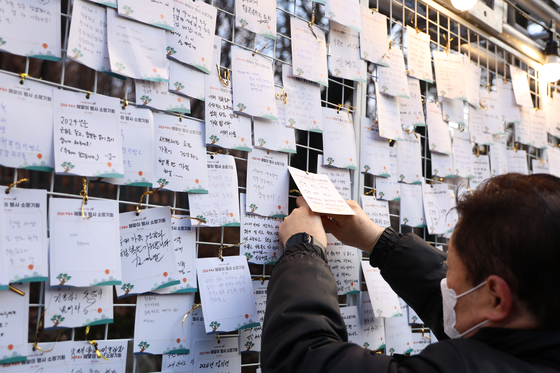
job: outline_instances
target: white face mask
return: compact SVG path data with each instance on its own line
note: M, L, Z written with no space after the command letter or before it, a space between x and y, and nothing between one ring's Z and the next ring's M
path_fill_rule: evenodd
M455 328L456 320L455 306L458 298L462 297L478 289L484 285L486 281L471 289L459 295L456 295L455 291L447 287L447 278L442 279L440 284L442 293L443 307L444 329L445 333L452 339L459 338L489 322L489 320L484 321L467 330L463 333L459 333Z

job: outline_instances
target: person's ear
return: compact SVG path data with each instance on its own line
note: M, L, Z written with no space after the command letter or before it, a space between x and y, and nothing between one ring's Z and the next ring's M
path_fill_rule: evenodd
M507 319L512 311L513 301L512 293L510 287L504 279L496 275L492 275L488 277L485 289L488 297L487 317L490 321L498 322Z

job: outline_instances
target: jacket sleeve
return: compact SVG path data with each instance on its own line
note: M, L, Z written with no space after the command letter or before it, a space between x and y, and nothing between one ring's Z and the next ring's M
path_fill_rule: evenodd
M413 233L405 234L399 234L395 233L394 239L383 242L386 247L375 247L370 259L370 263L376 262L379 266L383 277L397 294L409 305L413 308L420 317L430 328L439 340L449 339L443 328L443 310L440 283L442 279L446 277L447 268L444 262L448 258L446 254L434 248L422 239ZM386 259L380 261L375 258L376 250L386 253Z
M317 246L301 243L287 250L276 265L272 273L268 287L266 311L263 325L261 359L261 365L263 373L280 372L301 373L397 372L398 366L395 359L388 356L378 355L353 343L347 342L346 328L339 309L336 282L326 262L322 250Z

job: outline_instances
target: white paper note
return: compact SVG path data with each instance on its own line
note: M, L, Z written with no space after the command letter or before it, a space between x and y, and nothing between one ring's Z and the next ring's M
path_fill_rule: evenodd
M410 99L410 94L409 90L403 53L402 50L397 47L391 47L383 59L384 62L388 60L387 64L391 64L389 68L382 65L377 67L378 80L377 81L379 86L380 92L389 95L403 98Z
M214 76L205 76L205 140L207 144L245 151L251 151L251 121L249 117L234 113L232 98L232 91L230 87L224 87L219 78Z
M286 111L285 116L285 126L320 133L324 132L323 131L321 100L321 90L318 85L309 83L300 78L292 73L292 67L286 64L282 64L282 78L285 92L288 96L287 102L285 106Z
M150 25L172 31L174 30L173 21L173 5L171 0L159 0L155 2L151 0L118 0L118 11L119 15L133 19Z
M375 317L384 318L397 317L402 316L402 313L397 295L383 278L380 273L380 270L371 266L368 260L362 260L362 268L369 295L371 301L371 305L375 313Z
M246 29L255 33L273 40L276 40L276 12L277 0L266 0L261 2L249 0L240 0L235 2L235 22L237 26Z
M360 6L361 15L362 31L360 34L360 48L361 58L367 61L386 66L389 66L389 61L384 61L383 57L388 52L389 48L388 38L383 36L388 35L387 24L387 17L379 12L377 12L364 6Z
M531 119L531 138L533 146L540 149L544 149L548 147L548 145L546 115L545 111L538 109L540 110L534 110Z
M361 203L362 208L369 218L376 224L381 227L386 228L391 226L390 218L389 214L388 201L384 201L378 200L373 196L364 195L360 197Z
M345 323L346 328L349 342L354 343L361 345L361 340L360 319L357 306L340 307L341 315Z
M368 291L362 291L360 294L360 328L362 340L361 345L365 348L372 350L379 350L385 348L385 342L384 319L383 317L376 317Z
M0 28L0 33L2 37L0 40L0 50L8 52L16 55L25 56L47 60L56 61L60 61L61 57L61 0L54 0L52 1L39 1L31 3L19 1L7 1L0 5L0 9L2 14L2 22Z
M29 316L29 283L21 284L12 284L17 289L22 291L26 294L22 296L15 292L8 290L0 291L0 364L6 364L26 361L27 351Z
M441 111L443 119L448 122L458 123L459 127L466 126L466 122L464 114L464 106L463 101L459 100L451 99L444 97L442 97ZM429 102L428 104L434 104Z
M359 277L361 252L354 247L344 245L331 234L327 232L327 244L325 252L329 267L330 268L336 282L338 290L338 295L344 295L359 294L360 290L360 286Z
M19 282L40 282L48 280L48 250L47 227L47 195L46 190L40 190L16 188L12 188L8 194L4 193L8 188L1 186L0 191L4 201L1 232L4 236L2 243L2 260L6 265L10 283ZM8 283L0 280L0 285Z
M169 77L165 49L165 31L148 25L137 22L118 16L116 11L107 8L107 24L109 56L111 63L111 71L118 74L132 78L160 82L168 82Z
M356 214L352 210L340 195L330 180L327 175L319 175L306 172L292 167L287 167L300 192L313 212L340 215L352 215Z
M415 126L425 126L425 120L419 81L416 79L408 77L407 79L410 95L410 99L406 99L398 98L401 123L404 128Z
M467 131L462 132L455 129L453 136L453 150L455 173L457 176L469 178L473 178L474 176L472 168L472 154L473 154L471 141L470 140L470 135Z
M253 213L263 216L282 218L288 215L288 200L289 178L287 170L288 160L287 154L266 151L255 148L248 158L247 171L247 193L246 212Z
M271 60L259 54L255 54L238 47L233 47L231 52L232 56L233 94L233 103L234 111L271 120L278 120L276 105L274 81L274 72Z
M135 80L135 90L137 102L136 103L137 107L145 107L158 110L162 110L187 114L190 114L190 101L189 99L169 91L167 82L157 82L151 81Z
M204 306L203 310L206 330L207 333L219 333L256 327L260 325L259 318L256 309L251 277L246 258L242 256L224 256L223 261L218 258L209 258L197 259L197 270L201 302Z
M37 343L37 349L35 349L33 343L27 343L26 350L27 360L24 362L1 366L0 367L2 373L26 373L30 372L47 373L72 373L70 367L71 357L72 341L62 341L55 343L51 342Z
M54 171L53 136L53 114L52 89L46 85L27 80L23 85L19 84L22 79L0 73L0 99L2 103L0 107L0 164L7 167L27 169L50 172ZM27 120L25 113L33 113L33 120Z
M195 265L197 256L196 243L196 230L189 219L179 219L182 217L172 215L171 219L172 225L172 234L175 259L177 263L178 276L180 284L163 288L155 291L160 294L177 293L189 293L197 291L196 273L196 269Z
M418 184L422 183L423 178L422 173L422 164L420 138L413 132L409 134L403 133L404 141L397 141L396 147L397 155L397 180L406 183Z
M473 160L472 162L473 166L474 174L474 178L470 179L469 182L470 186L473 190L484 181L491 177L489 159L489 155L481 155L477 156L473 154L472 156Z
M331 20L329 24L330 63L330 71L333 76L365 83L367 78L367 68L366 61L360 59L358 36L358 31L340 24Z
M50 238L49 254L50 286L71 286L78 287L93 286L118 285L122 284L121 259L119 248L119 223L118 202L106 200L90 200L84 207L84 213L87 218L83 218L81 213L82 201L78 199L51 198L49 202L49 216Z
M389 147L389 158L390 162L389 166L389 172L390 176L388 178L380 177L376 177L377 195L378 198L387 200L392 201L400 200L400 186L397 167L397 151L396 147Z
M215 155L207 155L208 181L208 194L189 194L188 197L191 216L195 216L205 221L203 222L199 221L197 225L215 227L240 227L237 171L234 156L217 154Z
M526 72L512 65L509 65L511 75L512 79L512 84L516 102L520 106L530 108L534 108L533 102L530 91L529 86L528 80L528 76Z
M447 184L433 184L435 185L422 184L423 204L426 218L426 222L430 234L441 234L448 233L452 229L451 225L452 223L448 217L448 214L451 209L448 193L449 189Z
M423 350L431 344L431 333L427 332L425 333L412 333L412 346L413 350L410 355L412 356L420 354Z
M429 82L433 84L433 77L431 61L430 36L426 33L418 31L408 25L406 28L406 37L407 57L409 76Z
M351 189L350 174L350 170L346 169L341 169L333 167L325 166L324 165L323 155L318 155L317 174L321 175L323 174L327 175L344 200L351 199Z
M284 98L278 99L278 96L276 100L278 116L278 121L273 121L255 117L253 117L253 132L254 146L276 151L288 153L296 153L296 147L295 132L292 128L286 127L286 116ZM275 87L276 95L281 95L281 89Z
M350 169L357 169L357 158L355 146L355 135L352 120L352 115L346 112L328 108L323 108L323 130L324 164L328 166Z
M499 104L501 109L502 119L507 123L516 123L521 120L519 107L516 102L513 90L512 85L508 83L503 81L502 79L497 79L497 89L499 100Z
M210 71L216 67L212 60L214 36L216 27L217 9L211 5L201 1L190 1L172 0L174 31L166 33L166 51L168 57L190 65L199 69L205 73L210 75Z
M70 30L67 49L67 57L86 66L98 71L111 72L108 48L107 23L107 15L106 8L83 0L76 0L73 5L72 18L70 25Z
M480 89L480 107L483 108L482 114L483 116L483 122L484 132L495 134L503 134L504 130L502 109L500 102L498 93L494 91L489 92L484 89Z
M458 54L448 54L444 52L434 51L433 54L434 64L438 96L465 101L467 100L466 93L466 86L464 78L464 73L463 56Z
M549 169L549 173L557 177L560 177L560 153L559 148L554 148L552 147L547 149L548 163Z
M434 103L428 102L426 105L428 134L430 150L433 152L438 152L450 155L451 153L451 139L448 126L443 120L440 106Z
M205 76L207 75L200 71L178 62L171 60L169 62L169 75L168 90L173 93L197 99L203 101L205 100Z
M256 351L261 352L262 326L264 322L264 318L267 300L267 289L269 281L267 280L262 283L260 281L252 281L253 291L255 299L255 303L258 317L259 317L260 326L240 330L240 352Z
M88 0L94 3L96 3L104 5L108 7L115 8L116 10L117 6L117 0Z
M388 140L379 136L379 131L378 124L373 124L373 119L362 117L360 122L362 127L361 132L361 144L360 149L361 153L360 162L360 168L362 172L384 177L390 177L390 148Z
M362 31L361 27L360 6L359 0L330 0L326 2L325 9L325 15L326 17L358 32Z
M491 172L492 176L502 175L508 173L507 148L506 142L506 138L494 134L493 139L493 144L490 148L490 154Z
M403 134L400 113L399 101L404 99L383 94L379 89L379 85L375 82L375 87L377 94L377 110L379 134L382 137L393 140L402 141L403 139Z
M456 177L454 169L453 157L452 155L442 154L434 152L431 152L432 168L432 173L434 176L446 178L452 178Z
M112 178L106 181L120 185L127 185L145 187L152 187L152 183L155 179L155 164L154 160L155 154L154 123L154 118L151 110L143 109L139 109L130 105L120 111L119 130L122 143L122 154L124 165L124 178Z
M473 107L478 108L480 99L480 90L481 70L480 66L473 62L467 57L463 58L464 64L463 76L465 80L467 102Z
M128 339L113 339L111 340L101 340L97 341L99 351L107 360L101 358L97 356L94 346L85 341L73 341L71 352L70 373L89 372L94 372L96 371L108 373L118 373L125 372L127 363Z
M280 242L278 229L283 220L258 215L246 213L246 194L240 193L240 200L241 222L241 241L246 243L240 245L240 255L246 257L249 263L258 264L275 264L283 252L283 248Z
M560 125L560 116L557 115L558 104L560 100L555 100L544 92L541 96L542 109L543 109L545 117L546 129L547 132L556 137L560 137L560 133L559 129Z
M413 351L412 333L406 317L394 317L394 318L386 319L385 322L386 350L386 355L392 356L394 354L409 354Z
M208 182L206 162L206 148L204 144L204 123L184 118L180 121L178 117L162 114L154 113L156 148L156 167L154 181L155 186L163 184L166 189L174 191L183 191L191 193L208 193Z
M159 295L161 294L139 295L137 299L134 328L134 354L151 354L156 355L173 353L176 354L190 354L189 331L190 323L186 322L182 323L184 315L191 310L194 300L194 293L188 294Z
M83 176L124 178L124 166L122 154L122 144L118 126L119 122L120 105L118 99L100 95L92 95L89 99L82 93L59 90L54 90L54 117L55 129L54 144L56 165L54 170L58 173L66 173Z
M296 76L318 83L324 86L328 87L327 55L325 34L320 28L313 26L313 33L306 22L295 18L291 18L290 22L292 41L292 57L293 69Z
M412 227L423 228L427 227L425 219L422 190L423 190L423 185L410 185L401 183L401 201L400 220L400 224L403 225Z
M531 122L533 121L533 117L534 109L521 106L520 109L520 114L521 114L519 123L515 123L515 141L519 142L523 144L532 145L531 126Z
M45 328L68 328L106 324L113 323L113 286L76 287L64 287L56 286L52 287L47 285L45 287L45 310L44 312Z
M477 109L469 106L469 132L471 137L471 141L479 144L486 145L493 145L493 139L492 134L488 131L488 127L484 124L484 114L485 110L481 108Z
M200 373L237 373L241 371L241 356L238 349L238 338L222 338L219 344L215 338L204 340L197 340L194 344L194 362L195 372Z
M529 174L528 170L527 157L526 151L522 150L517 151L508 149L507 152L507 157L508 173L520 173L525 175Z
M165 206L141 210L138 216L136 211L125 212L120 214L120 256L122 260L123 284L115 288L118 297L158 290L168 287L179 285L183 277L178 273L174 247L174 238L172 234L170 209Z

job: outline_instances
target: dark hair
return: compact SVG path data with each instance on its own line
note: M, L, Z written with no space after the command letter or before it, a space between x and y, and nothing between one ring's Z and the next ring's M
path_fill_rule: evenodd
M491 275L497 275L503 278L511 288L513 293L533 315L541 327L550 327L557 323L560 307L560 179L554 176L542 174L529 175L507 174L492 178L483 183L473 194L467 194L458 201L457 208L459 220L453 234L453 244L458 256L466 267L468 280L474 287Z

